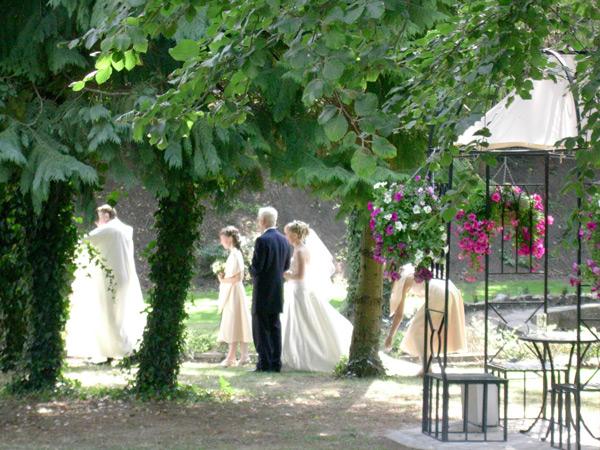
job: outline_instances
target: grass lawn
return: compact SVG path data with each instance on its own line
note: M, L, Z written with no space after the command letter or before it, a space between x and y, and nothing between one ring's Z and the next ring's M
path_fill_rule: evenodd
M510 296L529 294L534 295L543 295L544 284L542 279L536 280L526 279L524 276L523 279L496 281L490 281L490 286L489 291L490 299L492 299L498 294L506 294ZM462 292L465 302L484 301L484 291L485 287L483 282L468 283L463 281L460 281L455 283ZM574 292L566 280L548 279L548 290L550 295L560 295L565 292Z
M128 377L115 367L85 365L71 359L65 371L67 378L79 381L80 387L49 396L15 397L1 392L8 376L0 375L0 450L75 449L257 449L405 449L384 437L389 430L419 426L422 405L422 380L416 377L399 374L381 379L337 379L326 373L286 372L279 374L255 374L244 368L224 369L215 364L187 362L182 365L179 380L196 394L169 401L142 401L122 392ZM541 391L540 379L532 376L527 386L528 416L535 416L539 410ZM516 416L522 413L521 382L515 380L511 385L509 415ZM598 427L597 416L600 406L597 397L584 400L584 416L595 431ZM450 405L452 418L457 419L461 416L460 390L453 394ZM523 427L521 421L514 421L515 430Z
M186 308L188 315L186 322L188 333L186 347L186 352L189 357L211 350L219 349L225 351L227 347L223 344L217 344L216 339L220 322L220 315L218 312L218 292L214 290L204 292L198 291L191 296L192 300L187 303ZM340 296L331 300L331 304L338 309L342 308L344 301L344 296ZM252 292L251 287L246 287L247 298L251 300Z
M72 361L66 373L69 378L80 380L82 387L72 393L48 398L19 398L8 396L0 397L0 449L177 449L382 449L403 449L383 436L387 431L408 424L418 425L421 405L421 381L414 377L396 377L384 379L335 379L329 374L290 372L275 375L250 373L247 368L223 369L215 365L189 362L181 366L180 381L200 390L208 390L209 394L203 398L153 402L142 402L132 397L119 395L126 379L116 368L74 365ZM0 374L0 389L4 381Z
M218 311L218 292L214 290L207 291L197 291L190 297L194 298L188 303L186 308L189 315L187 322L188 329L196 335L217 335L220 318ZM539 295L543 293L543 280L522 280L493 281L490 285L490 298L494 298L497 294L504 293L512 296L526 294ZM484 301L484 286L482 282L475 283L457 282L457 286L462 290L465 302ZM567 287L563 280L548 280L549 293L553 295L560 295ZM344 303L345 291L343 286L339 286L336 293L336 297L330 303L338 309L341 309ZM247 298L251 299L251 287L246 286Z

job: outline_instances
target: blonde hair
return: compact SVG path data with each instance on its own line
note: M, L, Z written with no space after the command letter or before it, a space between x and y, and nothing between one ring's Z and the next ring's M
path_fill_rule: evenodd
M111 220L117 217L117 212L115 208L108 204L104 204L97 208L96 211L98 215L102 213L108 214Z
M294 220L286 225L285 229L297 235L300 241L303 242L305 241L309 233L310 229L308 224L304 222L298 220Z

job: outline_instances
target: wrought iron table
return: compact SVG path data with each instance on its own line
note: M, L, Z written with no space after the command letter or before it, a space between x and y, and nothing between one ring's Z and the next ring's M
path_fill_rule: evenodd
M564 372L564 379L562 383L569 383L571 368L578 369L572 365L576 347L578 343L584 347L581 353L583 359L592 343L600 342L599 338L591 334L582 333L578 341L577 333L574 331L559 331L537 332L522 335L518 338L527 343L532 344L530 348L539 360L543 374L542 403L540 411L538 415L527 429L521 430L522 434L530 432L539 420L548 420L546 415L548 392L552 393L555 385L561 383L560 377L560 371ZM556 368L552 345L566 345L570 346L568 362L566 367ZM543 439L544 441L550 432L550 426ZM551 383L548 387L548 379Z

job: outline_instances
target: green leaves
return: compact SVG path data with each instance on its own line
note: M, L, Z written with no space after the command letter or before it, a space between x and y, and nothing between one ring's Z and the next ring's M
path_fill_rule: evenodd
M374 153L378 156L383 159L390 159L395 157L397 151L394 145L393 145L386 139L382 137L376 135L373 136L372 149Z
M0 133L0 162L6 161L12 163L19 165L24 165L27 161L21 150L19 138L15 129L10 127Z
M332 118L325 123L324 128L325 133L327 137L330 141L335 142L343 138L348 130L348 124L346 120L341 111L338 111Z
M359 5L346 12L344 19L343 19L345 23L350 24L351 24L357 21L364 11L365 7L363 5Z
M366 7L368 16L373 19L378 19L382 17L385 11L385 5L383 1L376 1L368 0Z
M319 79L314 79L308 83L305 88L303 94L302 99L304 103L308 106L312 104L318 99L322 97L323 93L323 81Z
M169 53L174 60L184 62L199 56L200 49L197 42L189 39L183 39L177 43L175 47L169 49Z
M371 156L364 148L358 148L354 153L351 160L351 166L353 171L360 177L365 179L369 179L375 174L377 167L377 163L376 159Z
M374 114L377 110L378 104L378 100L376 95L372 93L368 92L361 95L356 101L354 106L356 114L360 116L368 116Z
M344 71L345 67L343 62L338 59L329 59L325 61L323 70L323 74L324 78L330 81L335 81L339 79L342 75Z

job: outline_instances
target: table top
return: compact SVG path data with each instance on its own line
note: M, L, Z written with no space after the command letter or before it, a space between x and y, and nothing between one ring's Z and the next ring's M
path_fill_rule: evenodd
M573 331L548 331L546 332L533 332L519 336L520 341L535 342L553 344L577 344L577 333ZM579 342L587 344L590 343L600 342L600 339L589 332L583 332L580 336Z

